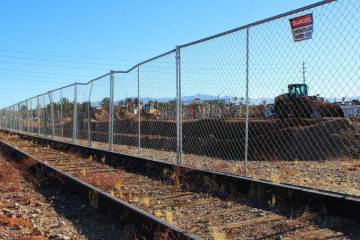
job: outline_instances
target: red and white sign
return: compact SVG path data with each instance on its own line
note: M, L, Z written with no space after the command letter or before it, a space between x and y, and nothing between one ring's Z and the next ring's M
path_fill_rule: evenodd
M290 18L290 23L292 30L294 41L297 42L305 40L310 39L312 38L313 28L313 13L309 14L298 17L291 19Z

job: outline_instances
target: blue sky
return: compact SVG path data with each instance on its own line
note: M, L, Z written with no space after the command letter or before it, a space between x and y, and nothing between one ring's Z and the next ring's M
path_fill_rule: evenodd
M316 2L315 0L299 0L295 1L281 0L246 0L210 1L206 0L192 1L185 0L177 2L173 1L121 1L117 0L91 1L35 1L3 0L0 9L0 106L6 106L27 98L52 89L75 82L84 82L103 74L111 69L118 70L124 70L141 61L171 49L177 44L182 44L227 30ZM131 94L123 90L124 95Z

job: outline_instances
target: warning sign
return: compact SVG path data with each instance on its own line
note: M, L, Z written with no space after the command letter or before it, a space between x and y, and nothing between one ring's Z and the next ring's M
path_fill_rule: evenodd
M294 41L297 42L305 40L310 39L312 38L313 28L313 14L309 14L291 19L290 20Z

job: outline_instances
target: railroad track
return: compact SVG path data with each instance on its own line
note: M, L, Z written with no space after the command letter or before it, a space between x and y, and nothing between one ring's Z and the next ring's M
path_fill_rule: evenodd
M87 191L90 205L98 208L102 200L99 193L108 198L133 210L126 214L144 215L137 219L144 221L148 218L155 227L149 227L148 232L143 236L153 238L160 238L164 236L181 239L292 239L352 239L360 235L360 225L355 221L330 215L331 209L322 208L318 213L314 211L314 206L320 206L311 201L291 204L291 207L281 204L282 195L275 191L268 196L260 186L256 184L251 187L251 194L237 194L236 189L229 189L229 185L219 185L207 172L195 171L195 175L184 174L185 169L165 167L159 161L140 163L140 167L124 158L120 159L111 153L84 151L84 147L78 148L72 145L68 146L42 139L21 137L0 132L0 139L3 144L12 149L38 161L46 167L56 171L60 175L71 178L71 183L82 184L93 188ZM342 201L357 206L356 199L338 198L329 194L318 195L318 201L326 197L336 202ZM307 191L310 197L315 192ZM289 187L289 191L296 189Z

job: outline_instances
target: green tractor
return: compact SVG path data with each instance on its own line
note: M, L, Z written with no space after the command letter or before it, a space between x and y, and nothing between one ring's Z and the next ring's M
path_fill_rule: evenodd
M288 93L280 95L275 98L274 111L276 115L281 118L286 118L289 116L293 116L297 118L310 118L333 117L344 117L344 113L340 106L335 104L325 102L323 99L318 96L308 96L308 86L305 84L289 84L288 87Z

